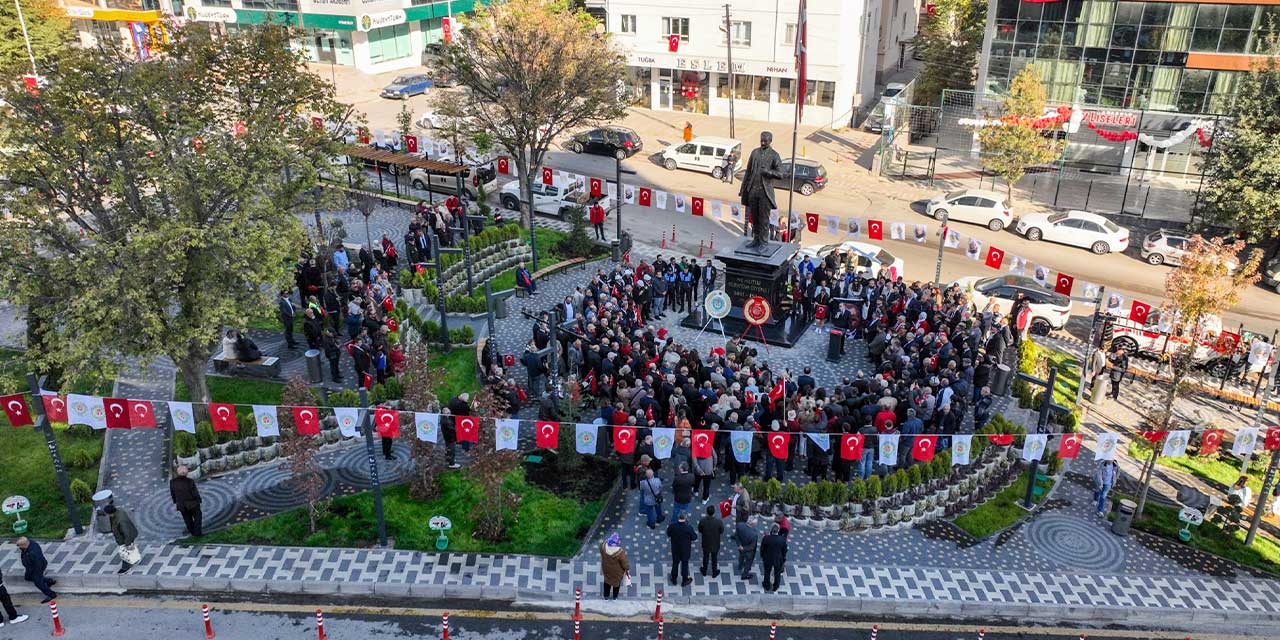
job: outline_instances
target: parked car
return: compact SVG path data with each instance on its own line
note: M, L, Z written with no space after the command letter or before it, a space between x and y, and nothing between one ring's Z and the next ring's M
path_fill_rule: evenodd
M584 153L613 157L619 160L625 159L639 152L643 147L642 139L634 130L619 126L605 126L584 131L574 134L566 146L569 150L579 154Z
M808 196L825 187L828 183L827 171L823 165L817 161L806 159L796 159L795 190L801 194ZM784 159L781 164L783 177L775 182L775 186L784 187L790 187L791 164L789 159Z
M660 157L663 166L670 171L679 168L709 173L716 178L721 178L724 174L725 156L732 156L730 171L735 172L739 169L742 161L742 142L733 139L718 137L703 136L695 138L687 143L678 143L669 146L661 152Z
M1072 308L1070 298L1045 287L1032 278L1018 275L1002 275L984 278L974 277L964 277L955 281L968 295L976 310L982 310L989 300L994 299L999 306L1001 312L1007 314L1011 310L1018 293L1022 293L1029 300L1031 317L1028 326L1030 332L1035 335L1046 335L1052 330L1060 330L1066 325Z
M414 95L423 94L434 85L430 77L425 74L399 75L380 92L382 98L405 99Z
M882 97L887 98L892 98L897 96L901 93L906 90L906 85L902 83L888 83L882 94Z
M962 190L942 194L930 200L927 205L927 215L940 219L945 212L949 221L960 221L986 225L991 231L999 231L1012 223L1012 212L1006 204L1003 196L995 192L982 190Z
M859 273L864 273L873 278L884 270L892 280L905 273L905 263L903 259L892 254L875 244L851 241L841 243L824 245L812 245L803 247L797 252L796 259L798 264L807 255L816 266L831 253L836 253L839 265L846 265L849 269Z
M574 207L581 207L585 209L595 204L599 204L607 211L611 205L610 198L606 195L595 197L591 195L581 180L567 181L556 181L549 186L538 180L531 180L530 184L535 212L562 218L568 210ZM507 183L502 187L499 199L503 207L517 212L520 208L519 180L514 180Z
M1132 354L1155 358L1188 348L1191 344L1190 327L1160 309L1151 309L1143 323L1132 321L1125 315L1105 314L1102 334L1111 336L1111 344L1125 349ZM1241 340L1240 336L1233 332L1223 330L1221 317L1210 314L1202 319L1200 327L1201 338L1191 354L1195 366L1208 370L1216 378L1239 368L1239 364L1232 362L1231 357Z
M1153 265L1168 264L1176 266L1180 265L1190 243L1190 236L1182 232L1166 229L1160 229L1147 235L1142 244L1141 254L1144 260ZM1235 260L1227 260L1228 272L1233 272L1240 264Z
M1113 222L1099 215L1077 210L1064 212L1046 213L1032 213L1020 217L1015 228L1016 232L1033 241L1045 240L1078 247L1087 248L1095 254L1101 255L1113 252L1123 252L1129 246L1129 230L1120 227Z
M1262 270L1262 283L1266 286L1271 288L1280 294L1280 257L1276 257L1267 262Z
M471 201L478 201L481 187L487 193L493 193L497 186L496 173L491 166L481 166L466 168L462 175L463 195ZM427 190L438 193L457 194L457 175L433 172L420 168L413 168L409 174L412 186L419 190Z

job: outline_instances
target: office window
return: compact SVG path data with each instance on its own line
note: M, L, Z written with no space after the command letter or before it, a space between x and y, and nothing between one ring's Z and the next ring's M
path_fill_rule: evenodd
M731 21L730 34L726 34L732 36L732 44L746 46L750 46L751 42L751 22L747 21Z
M779 78L778 101L779 104L793 104L795 101L795 80L788 78Z
M684 18L662 17L663 39L674 34L679 34L682 42L687 42L689 39L689 18Z
M298 4L297 0L243 0L243 7L246 9L285 11L298 11Z
M393 25L368 31L369 55L371 62L378 62L407 57L412 54L412 47L410 41L408 24Z
M791 45L795 43L797 27L796 23L788 23L785 25L784 38L784 44Z
M630 15L624 14L620 16L620 23L619 32L626 34L635 34L637 27L637 19L636 15Z

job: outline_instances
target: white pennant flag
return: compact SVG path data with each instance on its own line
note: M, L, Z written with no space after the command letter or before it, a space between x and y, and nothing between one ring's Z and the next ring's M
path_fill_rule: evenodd
M414 417L415 427L417 438L421 441L433 443L438 443L439 425L440 414L419 412L415 412Z
M344 437L354 437L358 435L359 417L359 410L356 408L334 408L334 412L337 419L340 434Z
M629 185L624 185L623 194L623 201L627 204L635 204L636 200L636 187Z
M1118 446L1118 434L1110 432L1106 432L1098 435L1097 440L1097 445L1095 451L1095 460L1101 461L1108 460L1113 460Z
M675 208L676 212L681 214L685 213L686 209L686 196L679 194L675 194Z
M516 450L518 447L518 434L520 421L516 419L501 419L495 421L495 450Z
M192 403L188 402L184 402L168 401L168 406L171 422L174 430L190 433L195 433L195 424Z
M670 459L674 443L675 432L675 428L655 427L652 431L653 440L654 458L659 459Z
M717 200L712 200L710 203L711 217L723 220L727 219L726 213L721 201Z
M809 438L819 447L824 451L830 451L830 434L826 433L822 433L806 432Z
M1009 273L1016 275L1025 275L1026 262L1024 258L1015 255L1010 257L1009 264Z
M617 196L617 182L606 182L606 192L608 196L611 200L616 200Z
M899 434L879 434L877 442L879 453L878 463L896 467L899 441Z
M1189 440L1190 430L1175 430L1168 433L1164 441L1161 455L1168 457L1177 457L1184 456Z
M1022 459L1028 461L1037 461L1041 459L1047 444L1047 434L1029 434L1024 437L1022 453Z
M653 197L654 206L659 209L666 209L668 196L667 192L659 190L654 190Z
M93 396L73 394L69 394L67 398L68 424L83 424L99 430L106 428L105 412L101 399Z
M576 451L581 454L589 454L594 455L596 452L598 427L593 424L584 424L580 423L576 424L575 443Z
M1251 455L1256 445L1258 433L1258 429L1251 427L1238 429L1232 448L1233 455L1240 456Z
M275 406L256 405L252 405L257 431L259 437L278 437L280 433Z
M831 214L826 217L826 229L828 233L834 235L838 234L838 226L839 222L837 218Z
M972 441L972 434L960 434L952 436L952 455L951 459L952 465L968 465L970 460Z
M946 248L958 248L961 240L961 236L959 232L951 229L947 229L947 234L944 239L944 244Z
M921 244L925 243L928 238L928 227L924 224L915 224L913 227L913 238L916 243Z
M890 225L890 236L892 240L905 240L906 227L904 223L899 222L895 222Z

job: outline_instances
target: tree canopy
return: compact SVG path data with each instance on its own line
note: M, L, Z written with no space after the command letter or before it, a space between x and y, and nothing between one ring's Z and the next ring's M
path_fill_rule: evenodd
M171 32L171 41L151 63L132 63L129 52L107 47L68 50L47 67L49 86L34 96L15 86L0 94L12 107L0 112L4 151L0 153L0 182L9 216L0 220L0 241L7 250L0 267L0 282L11 300L26 307L29 320L46 326L44 349L35 354L45 365L75 372L107 365L120 356L170 356L197 400L208 400L203 371L222 328L241 326L289 281L289 264L303 243L302 226L292 212L313 201L312 189L342 145L332 130L311 126L312 115L340 125L351 118L350 108L335 101L331 85L306 70L302 55L290 49L291 33L284 27L266 26L215 38L204 25L194 24Z
M978 55L982 46L986 17L987 3L974 0L939 0L932 4L934 12L923 19L919 32L914 41L914 46L924 63L916 82L912 98L914 104L937 106L945 89L969 90L974 88Z
M1051 162L1059 157L1062 147L1060 142L1044 135L1030 123L1043 115L1046 104L1046 92L1032 65L1028 65L1012 79L1009 93L1003 100L1000 118L1001 126L987 126L977 129L982 149L982 158L984 165L1005 180L1010 201L1013 186L1025 173L1027 168Z
M44 71L41 66L72 41L74 35L65 12L54 0L20 0L23 18L38 70L43 75ZM12 1L0 2L0 71L24 74L31 73L30 60L17 10L17 4Z

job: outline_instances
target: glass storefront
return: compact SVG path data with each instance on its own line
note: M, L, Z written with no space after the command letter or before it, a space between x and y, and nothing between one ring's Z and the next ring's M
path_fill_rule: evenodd
M636 67L628 66L626 72L626 84L631 104L646 108L650 107L652 92L652 70L648 67Z
M707 114L708 110L709 73L700 71L668 69L659 69L659 108L678 111Z
M408 57L413 53L409 33L410 29L408 23L374 29L368 32L369 58L371 63L376 63Z

